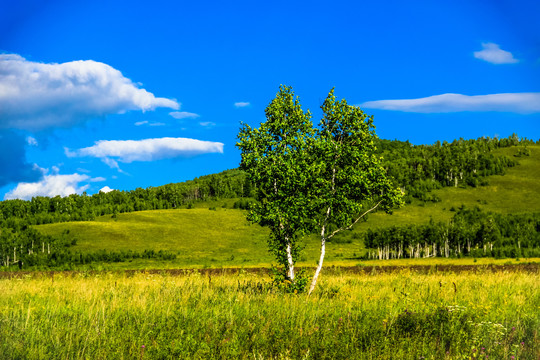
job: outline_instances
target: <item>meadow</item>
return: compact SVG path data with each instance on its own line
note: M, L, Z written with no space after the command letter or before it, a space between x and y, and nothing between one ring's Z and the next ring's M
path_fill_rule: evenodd
M446 258L375 260L364 260L363 233L369 228L450 220L458 207L463 206L506 214L540 211L540 146L530 146L530 156L519 158L520 165L509 169L504 176L489 176L488 185L475 188L445 188L432 191L441 201L425 202L416 199L391 215L377 213L327 244L327 254L321 280L311 297L288 292L286 284L274 284L266 271L246 270L259 267L267 269L274 261L266 246L267 228L247 223L244 210L234 209L235 198L193 203L187 208L133 212L102 216L94 220L34 226L39 232L54 236L69 236L77 241L69 249L75 253L162 250L174 253L175 258L167 260L136 258L120 262L99 262L67 267L75 272L27 272L5 271L0 279L0 359L411 359L540 359L540 277L537 258ZM308 275L316 263L319 244L317 235L304 238L305 249L297 265L307 267ZM516 148L496 150L512 157ZM438 270L442 265L459 265L446 271ZM190 269L214 269L203 274ZM158 269L178 269L174 274Z
M406 269L395 273L352 274L336 270L324 276L319 287L313 295L283 293L266 275L241 272L234 274L213 276L187 272L179 277L162 274L112 272L63 274L35 274L0 280L0 359L9 359L326 359L537 359L540 355L540 277L538 273L514 272L487 273L477 272L419 274Z

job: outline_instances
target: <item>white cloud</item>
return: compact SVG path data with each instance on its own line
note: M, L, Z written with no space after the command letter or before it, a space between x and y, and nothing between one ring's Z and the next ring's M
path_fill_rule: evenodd
M98 191L100 192L107 193L113 191L113 189L112 189L108 186L106 186L102 188Z
M106 158L102 158L102 161L111 168L114 168L120 170L118 163L113 159L108 158L104 157ZM66 155L69 157L77 156L77 155L70 153L66 152Z
M35 138L31 136L27 136L26 141L28 145L33 146L38 146L38 142Z
M470 96L459 94L445 94L415 99L387 100L370 101L359 104L360 107L365 108L400 111L407 112L430 113L442 113L468 111L487 112L485 111L509 112L525 114L536 113L540 112L540 92L536 93L506 93Z
M100 158L111 167L118 168L118 163L114 158L121 162L128 163L135 161L153 161L163 159L181 157L189 157L207 153L223 153L223 143L198 140L186 138L171 138L168 137L139 140L103 140L96 142L94 146L71 151L65 148L65 152L68 157L83 157L87 156Z
M47 128L72 126L89 118L135 110L149 111L159 107L178 109L180 104L174 100L156 97L151 93L139 87L119 71L106 64L90 60L47 64L29 61L16 54L0 54L0 124L0 128L10 128L28 130L42 130Z
M97 178L92 178L88 180L91 182L101 182L106 181L106 178L102 177L95 177Z
M199 122L199 126L200 125L204 127L213 127L217 124L216 123L208 121L206 122Z
M102 157L101 160L104 163L112 169L115 169L120 173L127 175L129 175L128 173L123 171L119 166L117 161L113 159L106 157ZM71 156L76 156L76 155L69 152L69 150L66 150L66 155Z
M160 122L155 122L151 123L147 121L141 121L133 123L136 126L140 126L145 125L153 127L158 126L164 126L167 124Z
M195 118L196 118L200 117L200 115L195 113L175 111L176 112L170 112L169 115L176 119Z
M511 52L506 51L501 49L499 45L494 43L482 43L483 50L474 52L474 57L494 64L505 64L516 63L520 61L514 58Z
M80 194L89 188L89 184L80 185L81 182L88 181L94 181L87 175L75 173L70 175L45 175L42 181L30 183L19 183L16 188L10 191L5 195L4 199L18 199L29 200L33 197L38 196L44 196L53 197L59 195L63 197L75 193Z
M236 108L248 107L250 104L250 102L238 102L234 103L234 105Z

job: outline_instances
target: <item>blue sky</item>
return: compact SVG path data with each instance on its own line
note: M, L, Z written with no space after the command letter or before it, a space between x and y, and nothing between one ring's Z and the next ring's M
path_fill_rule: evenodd
M264 120L264 110L282 84L292 86L304 108L313 111L315 122L321 117L319 108L332 86L338 96L374 115L379 137L431 144L437 140L518 135L538 140L540 136L540 3L536 1L323 1L221 2L149 1L0 1L0 198L30 198L37 195L50 196L113 189L127 190L182 181L236 167L241 157L234 145L241 120L255 127Z

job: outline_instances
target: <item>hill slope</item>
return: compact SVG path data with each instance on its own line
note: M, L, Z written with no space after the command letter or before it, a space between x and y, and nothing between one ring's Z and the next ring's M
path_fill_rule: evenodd
M257 225L250 225L245 219L245 213L241 210L231 209L234 198L221 201L197 203L193 209L159 210L119 214L116 219L110 216L99 217L96 221L61 223L36 226L39 231L51 235L59 235L68 230L79 240L72 251L91 252L102 249L111 251L132 250L141 251L147 249L175 251L178 258L167 266L249 266L270 264L273 260L266 247L267 230ZM367 222L360 223L353 230L337 236L328 247L328 259L331 263L358 262L357 257L363 254L361 233L370 228L398 225L427 223L431 219L438 221L446 221L452 218L455 209L463 205L470 207L478 206L484 210L502 213L540 212L540 146L529 146L530 156L518 157L519 165L508 169L505 175L489 176L489 185L475 188L445 188L433 191L440 202L423 202L416 200L390 215L379 213L371 215ZM314 235L305 239L306 247L303 259L305 264L313 265L318 249L318 237ZM518 153L518 148L503 148L495 151L513 157ZM138 260L126 267L148 266L148 261Z

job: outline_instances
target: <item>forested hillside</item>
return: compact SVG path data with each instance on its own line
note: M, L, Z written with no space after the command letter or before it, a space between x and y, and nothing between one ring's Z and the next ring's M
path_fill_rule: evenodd
M26 224L41 224L59 222L92 220L97 216L135 211L178 208L195 202L218 198L243 198L256 197L257 192L246 178L242 171L236 169L205 176L181 183L171 184L144 189L140 188L130 191L120 191L116 190L106 193L101 192L90 196L85 193L81 195L74 194L66 197L34 197L30 201L18 200L6 200L0 202L0 223L2 227L19 228L19 218ZM504 174L506 168L517 165L517 159L493 155L493 150L501 147L520 146L520 153L525 156L528 152L526 145L534 144L532 140L520 139L515 135L506 139L484 138L473 140L456 140L451 143L442 143L414 146L407 142L383 140L379 140L378 151L384 160L384 164L390 176L395 179L396 184L402 187L409 198L414 197L428 201L433 200L428 194L430 190L448 186L476 186L485 184L485 176Z
M506 168L515 166L518 162L516 158L493 155L494 149L520 145L519 155L526 156L529 152L526 146L534 144L532 140L521 139L515 134L511 137L502 139L480 138L476 140L455 140L450 143L446 142L429 145L413 146L408 142L380 140L378 147L389 175L394 178L397 185L402 186L409 201L413 197L428 201L438 201L428 193L434 189L445 187L463 187L470 186L474 187L487 184L486 177L492 175L501 175L505 173Z
M233 169L185 182L129 191L112 191L108 193L73 195L62 198L36 197L29 201L9 200L0 202L0 258L3 265L18 263L31 264L56 264L59 256L69 250L75 240L68 234L53 237L44 235L30 227L34 225L73 221L88 221L104 215L110 215L114 218L118 214L136 211L149 210L188 208L199 202L221 199L238 199L233 207L245 208L249 201L256 201L257 192L241 170ZM514 136L504 139L481 138L476 140L459 140L428 145L414 146L407 142L378 140L378 151L384 160L383 164L396 183L405 191L407 201L437 202L441 199L431 191L445 187L475 187L489 184L487 176L504 174L508 168L518 165L520 157L528 156L530 150L526 147L535 144L531 141ZM380 243L387 234L374 234L365 241L373 248L386 248L385 257L405 256L404 249L412 243L418 250L420 241L412 240L405 243ZM494 153L497 148L517 147L512 157ZM167 257L171 254L139 253L129 256ZM423 238L424 230L416 230L417 238ZM464 254L460 244L458 252L454 250L453 255ZM410 230L392 229L394 233L405 232ZM412 257L420 253L416 251L407 253ZM441 249L441 243L429 246ZM502 239L512 235L501 235ZM383 257L379 252L375 257ZM526 247L537 246L521 244ZM429 250L422 250L424 255ZM445 252L438 250L439 255Z

